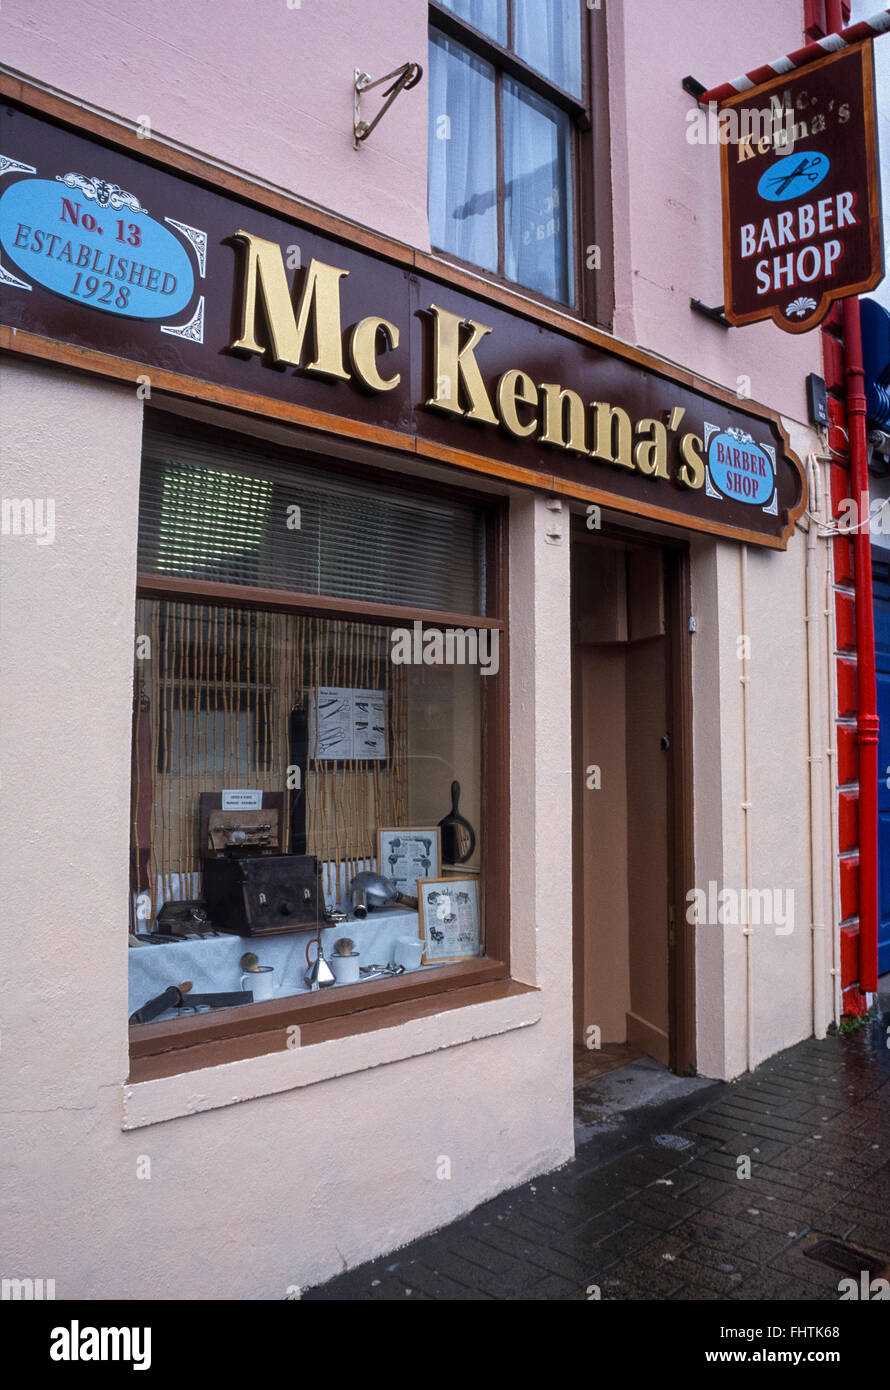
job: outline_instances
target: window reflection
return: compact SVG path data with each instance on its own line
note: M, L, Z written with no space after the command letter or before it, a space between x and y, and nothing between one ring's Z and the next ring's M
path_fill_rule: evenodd
M573 296L570 229L572 224L571 189L569 171L570 130L567 116L517 83L507 78L504 85L504 121L506 200L505 207L506 277L550 297L569 304Z
M494 69L458 44L433 31L430 46L429 126L430 234L433 245L488 270L497 271L497 178Z

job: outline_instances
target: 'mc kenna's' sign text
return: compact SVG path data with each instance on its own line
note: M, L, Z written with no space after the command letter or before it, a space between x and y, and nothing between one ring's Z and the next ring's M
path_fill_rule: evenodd
M186 397L219 403L402 454L409 473L412 455L478 473L681 526L783 548L805 503L804 473L776 414L554 311L464 277L427 255L359 232L229 176L234 191L220 190L216 170L188 175L166 166L164 149L140 148L139 159L115 146L119 133L100 140L51 123L11 98L0 110L0 345ZM836 197L829 209L793 212L767 198L760 226L742 232L752 265L790 237L809 233L808 215L842 234L855 207Z
M430 391L423 403L427 409L497 427L516 439L528 439L656 479L674 478L683 488L696 489L705 486L704 440L693 431L680 429L686 412L680 407L666 418L634 419L621 405L607 401L586 401L578 391L559 382L537 382L529 372L514 366L487 384L477 354L492 328L432 303L427 310L431 324ZM245 247L238 333L230 345L233 351L266 356L278 366L293 367L331 379L347 381L354 377L371 392L395 391L403 378L386 360L401 343L400 325L377 314L365 317L344 332L340 287L347 271L313 260L307 268L298 302L293 301L281 248L240 229L235 237ZM774 467L769 467L767 502L774 493ZM261 324L266 326L265 342L261 339ZM314 348L306 350L310 335Z

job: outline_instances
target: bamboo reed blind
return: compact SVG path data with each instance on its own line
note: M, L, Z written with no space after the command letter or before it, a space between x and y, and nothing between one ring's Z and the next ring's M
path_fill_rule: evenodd
M150 792L150 843L139 845L139 815L134 815L134 844L147 852L147 879L152 921L163 902L196 897L200 890L198 794L237 787L286 792L290 762L289 715L294 702L308 703L321 685L383 690L387 702L388 754L386 761L315 762L310 743L308 768L300 770L306 798L307 851L325 864L325 892L334 892L341 868L349 878L376 855L376 826L405 822L407 787L407 719L405 670L389 660L389 629L368 623L165 600L137 600L136 708L134 738L134 806L140 806ZM289 852L289 817L285 814L285 850Z

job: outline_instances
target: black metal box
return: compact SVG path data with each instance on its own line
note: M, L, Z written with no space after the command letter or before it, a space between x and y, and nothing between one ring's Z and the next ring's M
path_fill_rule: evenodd
M226 857L204 860L203 889L209 916L214 928L246 937L279 934L312 928L325 919L320 867L316 857L302 855L278 855L254 857Z

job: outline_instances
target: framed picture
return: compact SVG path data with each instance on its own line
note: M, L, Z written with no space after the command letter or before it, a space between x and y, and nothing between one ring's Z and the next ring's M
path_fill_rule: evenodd
M479 879L474 876L459 878L450 876L418 881L420 932L424 942L423 964L442 963L478 956L482 953L480 888Z
M417 894L417 881L427 878L437 878L441 872L441 831L439 826L430 827L392 828L379 828L377 839L377 871L394 882L399 891L413 897Z

